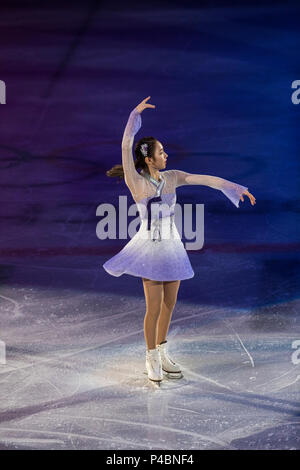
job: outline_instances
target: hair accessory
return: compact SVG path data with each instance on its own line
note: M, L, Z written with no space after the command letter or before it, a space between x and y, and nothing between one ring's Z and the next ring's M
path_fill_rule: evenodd
M145 158L147 155L148 149L148 145L147 143L143 143L141 146L141 151Z

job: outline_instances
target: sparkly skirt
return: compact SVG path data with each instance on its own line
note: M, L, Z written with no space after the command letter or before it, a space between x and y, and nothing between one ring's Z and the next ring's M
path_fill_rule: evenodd
M148 225L145 219L142 220L139 230L123 248L122 250L103 264L103 268L111 275L118 277L124 274L160 281L184 280L194 277L194 272L174 221L174 216L160 218L159 230L157 230L158 225L151 224L151 230L147 229Z

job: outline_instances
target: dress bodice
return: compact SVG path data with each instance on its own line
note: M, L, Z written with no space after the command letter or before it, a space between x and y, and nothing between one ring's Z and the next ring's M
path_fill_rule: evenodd
M151 209L153 214L157 214L159 218L174 215L175 211L176 199L176 192L173 193L161 194L161 202L157 200L158 204L155 208L155 200L151 205ZM136 203L139 213L141 220L146 219L148 215L147 212L147 207L150 200L156 198L151 196L141 200Z
M170 172L166 171L159 174L159 182L143 171L141 173L145 181L144 188L144 197L136 202L142 224L141 227L146 228L147 231L153 231L151 236L152 240L161 240L162 232L162 226L166 226L167 223L172 232L174 221L176 198L176 192L172 179Z

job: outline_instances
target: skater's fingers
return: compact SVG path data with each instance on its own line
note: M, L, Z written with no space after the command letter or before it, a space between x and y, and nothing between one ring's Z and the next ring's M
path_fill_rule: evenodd
M156 106L149 103L146 103L147 100L150 99L150 96L149 96L142 101L136 106L136 109L140 114L144 109L149 108L155 108Z
M139 103L139 106L145 106L149 103L145 103L150 99L150 96L149 96L143 100Z
M249 197L252 207L256 202L256 200L254 196L249 192L248 191L247 189L243 194L245 194Z
M155 108L155 105L149 104L151 103L146 103L146 101L150 99L151 96L148 96L147 98L142 101L144 102L142 102L145 108L147 107L154 108Z
M253 206L256 202L256 198L250 193L249 192L249 197L251 201L251 203Z

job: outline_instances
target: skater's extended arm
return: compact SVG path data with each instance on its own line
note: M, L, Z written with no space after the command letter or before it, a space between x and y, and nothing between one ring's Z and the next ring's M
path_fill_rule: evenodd
M130 115L126 126L124 132L122 142L122 164L124 172L124 179L126 184L132 192L136 192L138 188L137 188L142 182L143 178L137 171L135 167L132 149L135 134L136 134L141 127L141 116L135 107Z
M133 141L135 135L141 127L142 122L141 118L141 114L145 108L155 108L155 106L147 102L150 98L149 96L143 100L134 108L130 114L127 124L124 131L122 142L122 164L124 172L124 176L125 182L131 191L136 196L141 193L145 180L143 176L138 173L135 167L132 151Z
M175 172L176 183L176 187L187 185L204 185L222 191L231 201L239 209L239 201L244 200L242 195L244 194L248 196L253 206L255 203L255 199L253 195L248 192L248 188L246 187L219 177L209 175L195 174L190 173L179 170L169 170Z

